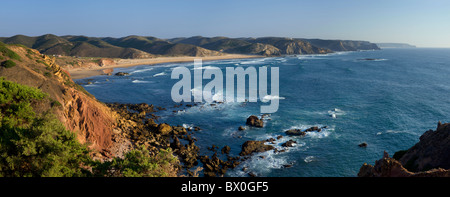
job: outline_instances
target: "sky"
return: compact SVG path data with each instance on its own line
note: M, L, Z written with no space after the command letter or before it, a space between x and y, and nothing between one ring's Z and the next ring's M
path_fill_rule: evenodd
M364 40L372 42L386 42L407 43L422 47L450 47L450 1L446 0L316 0L277 0L228 0L193 0L189 1L173 0L156 1L132 0L121 1L109 0L89 0L67 1L45 0L40 1L30 0L1 0L0 15L0 37L7 37L19 34L30 36L37 36L50 33L57 35L81 35L99 37L121 37L131 35L154 36L160 38L186 37L195 36L258 37L273 36L299 38L339 39L348 40Z

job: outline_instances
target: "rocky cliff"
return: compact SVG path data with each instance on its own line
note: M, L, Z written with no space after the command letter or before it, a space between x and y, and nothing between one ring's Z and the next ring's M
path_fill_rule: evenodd
M39 113L43 113L50 110L63 124L68 129L76 133L78 140L82 143L86 144L100 155L108 157L113 156L111 152L112 144L112 132L116 125L117 114L111 110L104 104L98 101L81 87L73 82L68 73L55 63L55 58L50 56L40 54L37 50L31 49L22 46L10 45L7 47L14 52L20 57L19 60L14 60L16 65L10 68L0 67L0 76L4 77L8 80L21 84L41 89L43 92L47 93L52 101L51 103L43 103L34 108Z
M385 151L383 158L375 162L374 166L366 163L361 167L358 176L363 177L415 177L419 176L421 177L425 176L440 177L450 177L450 123L442 124L439 122L436 130L430 130L426 132L420 137L420 141L408 150L399 151L394 154L392 159Z
M310 43L315 46L327 49L334 51L348 51L369 50L377 50L381 49L376 45L378 44L371 43L367 41L342 40L334 40L314 39L299 39Z
M328 49L322 48L315 46L308 42L302 40L289 38L275 37L263 37L261 38L248 38L244 39L245 41L253 43L260 43L270 45L279 49L280 53L284 55L305 54L321 54L330 53L334 51Z

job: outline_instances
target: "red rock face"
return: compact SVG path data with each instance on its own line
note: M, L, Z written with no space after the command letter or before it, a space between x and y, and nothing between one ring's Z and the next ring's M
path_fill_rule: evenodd
M115 127L116 117L115 113L105 105L99 102L94 98L89 96L78 88L68 74L68 73L55 63L55 58L50 56L43 55L35 50L26 50L25 48L16 46L10 46L10 49L14 51L21 57L21 61L18 61L16 66L10 69L0 69L0 76L20 84L38 88L48 94L48 100L33 106L36 113L39 114L49 111L55 115L67 129L76 133L79 142L86 144L91 148L102 153L108 153L113 143L112 138L112 132ZM51 103L60 103L56 107Z
M89 147L98 151L108 151L112 143L111 139L112 137L112 131L114 127L115 121L111 113L108 108L94 99L87 96L73 89L69 94L70 94L71 99L66 102L64 116L66 128L76 133L78 140L82 143L87 143Z

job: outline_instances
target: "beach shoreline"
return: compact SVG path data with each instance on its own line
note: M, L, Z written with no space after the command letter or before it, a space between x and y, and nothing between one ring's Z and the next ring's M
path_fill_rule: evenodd
M230 54L227 54L225 55L212 56L200 57L187 56L171 57L160 57L144 59L122 59L116 60L114 64L102 66L92 67L65 68L69 73L74 80L86 78L94 76L103 75L108 72L105 71L112 72L114 68L124 68L136 66L141 65L151 65L167 63L173 63L192 62L196 59L202 59L202 61L222 60L229 59L240 59L261 58L266 56L256 55Z

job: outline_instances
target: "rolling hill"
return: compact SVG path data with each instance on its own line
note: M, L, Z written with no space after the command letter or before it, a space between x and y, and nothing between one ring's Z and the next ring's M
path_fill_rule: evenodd
M61 55L66 56L89 57L126 58L151 58L157 56L199 56L197 57L216 55L220 55L224 53L241 54L248 54L270 56L305 54L322 54L337 51L378 50L378 45L365 41L338 40L304 39L277 37L245 38L211 37L196 36L187 38L182 37L169 39L164 39L148 36L141 36L133 35L119 38L105 37L70 36L58 36L50 34L33 37L21 35L0 38L0 41L9 44L20 44L35 49L44 54L49 55Z

